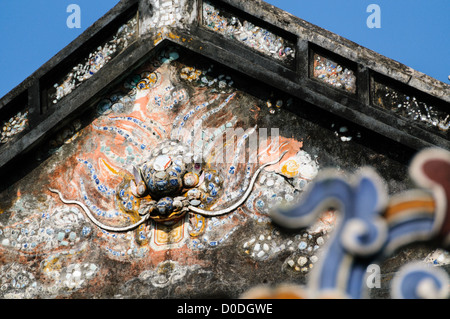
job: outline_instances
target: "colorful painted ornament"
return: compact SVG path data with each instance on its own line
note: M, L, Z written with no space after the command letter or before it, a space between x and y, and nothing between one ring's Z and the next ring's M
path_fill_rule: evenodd
M256 171L244 195L235 203L227 208L215 211L210 211L205 208L211 205L220 194L222 187L222 179L216 170L204 169L204 163L196 163L189 147L175 140L171 140L160 143L153 151L150 158L133 169L133 178L126 177L117 190L119 207L128 212L137 212L142 219L133 225L122 227L111 227L103 224L96 220L87 206L80 202L65 200L58 190L50 189L50 191L57 193L63 202L69 204L77 204L84 210L93 223L105 230L117 232L131 231L150 219L159 222L166 222L179 219L187 213L192 212L205 216L219 216L232 212L247 200L258 177L264 167L278 163L286 153L282 154L280 158L275 161L264 164Z
M236 40L257 51L279 60L283 61L292 60L295 56L295 51L292 43L266 29L236 16L231 15L208 1L203 2L203 25L209 29L228 37Z
M373 169L365 167L349 179L345 178L335 170L323 170L306 191L297 205L293 208L272 211L272 218L282 226L295 229L307 227L317 220L321 212L331 207L337 210L341 215L339 222L319 261L314 268L304 293L310 298L365 298L365 277L368 266L392 255L397 249L417 241L425 242L429 241L438 242L442 248L448 248L450 243L450 177L450 153L441 149L428 149L419 153L414 159L410 167L410 174L412 178L421 189L413 189L388 197L384 182ZM447 274L439 269L432 269L416 263L404 267L394 278L392 285L393 298L448 298L450 280ZM342 281L343 276L349 280Z

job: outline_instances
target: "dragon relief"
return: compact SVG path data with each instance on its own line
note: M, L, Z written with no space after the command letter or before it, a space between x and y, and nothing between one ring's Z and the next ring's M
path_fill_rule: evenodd
M118 207L128 213L138 212L140 220L132 225L121 227L114 227L106 225L97 220L87 206L79 201L65 199L59 190L48 188L52 192L58 194L62 202L66 204L74 204L80 206L92 222L103 230L114 232L127 232L135 229L150 219L158 223L172 222L179 219L192 212L207 217L221 216L233 212L247 200L260 173L266 167L277 163L285 156L286 151L277 159L260 166L254 173L244 194L233 204L226 208L218 210L208 210L207 208L215 202L222 192L223 188L223 179L218 170L208 167L203 160L198 158L193 154L188 146L177 140L168 140L157 145L146 160L132 168L132 175L125 175L121 183L117 186L115 200Z
M271 142L261 148L248 150L250 156L264 164L257 168L250 164L238 166L239 156L251 135L256 136L255 127L233 131L237 140L236 151L229 145L224 145L221 136L238 125L248 124L239 122L234 110L244 112L242 116L248 118L254 108L242 109L236 100L257 105L261 100L238 90L227 70L201 60L195 62L183 51L167 48L127 78L125 82L97 105L98 118L87 129L89 140L81 138L82 154L72 161L84 164L93 181L92 185L106 201L101 204L90 201L82 176L78 184L73 183L73 187L81 193L81 199L65 198L56 183L48 189L57 194L63 203L81 207L88 219L100 229L111 232L128 232L136 229L148 222L159 227L178 225L183 218L189 216L193 220L230 215L245 203L253 203L252 191L264 168L279 163L287 152L281 153L281 143ZM214 152L208 153L212 146L229 148L232 156L229 170L214 160ZM197 125L203 121L216 128L205 133ZM118 211L102 211L99 206L114 206ZM99 181L100 175L115 186L111 187ZM294 141L290 152L301 147L301 143ZM133 159L121 157L123 153L133 154ZM101 163L99 168L91 163L95 158ZM104 163L109 168L99 173ZM196 148L202 149L202 156L195 152ZM245 170L235 174L235 168ZM283 145L292 141L286 138ZM120 222L123 216L129 221ZM198 226L204 222L197 222L193 228ZM96 134L90 136L90 129ZM112 219L105 221L103 217Z

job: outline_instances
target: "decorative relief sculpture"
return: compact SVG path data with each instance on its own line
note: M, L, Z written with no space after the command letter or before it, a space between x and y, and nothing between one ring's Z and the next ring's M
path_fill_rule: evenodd
M357 93L356 92L356 77L353 71L337 63L318 54L314 54L313 74L313 78L317 79L333 87L344 90L353 94Z
M234 39L255 50L278 60L285 62L291 62L295 57L295 53L294 44L287 40L260 26L254 24L222 9L213 4L208 1L203 1L203 25L209 29L230 38Z
M237 255L256 266L278 264L280 272L303 276L312 269L310 284L305 290L293 285L262 291L264 297L344 297L359 298L364 295L363 282L368 264L388 256L404 245L416 241L437 241L446 249L449 244L449 155L436 149L421 153L412 165L411 175L420 188L388 198L383 181L371 168L365 168L350 179L343 178L334 171L325 171L318 175L318 155L331 158L337 153L310 154L303 149L304 144L311 143L309 150L320 150L314 138L331 141L323 127L296 117L282 108L292 106L293 99L267 93L271 88L239 75L235 78L229 71L185 50L168 47L150 61L145 62L98 103L92 122L75 120L71 133L62 132L52 144L52 157L31 180L37 183L33 190L23 194L20 190L31 184L26 180L19 182L15 201L1 213L0 248L8 263L0 267L0 297L33 298L69 296L80 289L87 296L102 291L114 291L119 296L129 291L152 291L138 288L159 288L184 284L185 276L206 275L215 286L207 258L224 253L213 249L231 238ZM202 9L203 26L237 41L279 61L290 63L295 59L295 44L261 27L223 10L205 0ZM95 51L54 86L49 101L56 103L93 75L137 36L137 19L133 18L120 28L115 36ZM417 265L411 265L402 270L393 282L393 298L447 297L448 277ZM316 54L312 76L334 87L356 94L356 77L352 71ZM177 25L181 18L182 0L148 0L158 11L142 25L152 29ZM256 148L246 147L253 137L261 137L261 127L273 124L292 125L278 141L265 135L262 139L267 143ZM431 116L422 117L445 132L448 128L447 117L439 115L438 122ZM288 227L303 230L287 235L274 228L271 217ZM15 262L18 254L35 259L33 264ZM231 237L244 228L259 231L240 237ZM230 150L231 157L223 162L219 161L222 150ZM22 127L26 125L28 113L18 113ZM302 203L292 208L296 198L305 191ZM351 142L351 137L337 136L336 142ZM232 139L224 139L228 129L232 129ZM205 150L200 157L196 156L195 147ZM49 187L51 192L42 194L42 187ZM209 124L211 129L201 128L201 122ZM407 288L412 285L417 288L412 294ZM239 157L246 151L248 156L243 161ZM340 133L347 133L347 127L341 127ZM118 271L110 265L121 265Z
M7 143L15 136L24 131L28 126L28 110L20 112L15 115L8 120L3 122L1 127L0 136L0 145Z
M440 107L425 99L420 97L405 93L398 89L384 83L378 81L374 81L373 88L373 96L372 101L374 105L393 113L400 117L414 121L421 125L434 131L443 134L447 136L450 128L450 114L444 107Z
M137 167L134 167L133 172L134 179L125 178L116 191L118 205L125 211L132 211L135 204L142 219L133 225L125 227L111 227L103 224L95 219L88 207L80 201L66 200L58 190L49 188L51 192L59 194L62 203L79 205L94 224L107 231L120 232L133 230L149 219L159 222L164 222L179 219L189 212L193 212L205 216L220 216L234 211L247 200L260 173L265 167L278 163L286 152L277 160L262 165L254 174L247 189L240 200L229 207L215 211L211 211L201 208L212 203L222 189L222 177L214 170L204 170L205 163L195 163L188 147L177 141L170 141L159 144L152 153L152 157Z
M69 94L86 80L90 78L108 63L113 58L126 48L136 39L138 27L137 26L138 22L136 17L132 17L127 23L123 24L111 38L105 43L99 46L93 51L82 61L77 65L73 67L71 71L60 80L59 83L55 83L53 89L49 90L49 99L52 104L56 104L63 98Z
M214 65L178 62L182 54L174 48L164 50L134 75L129 76L118 91L100 101L97 106L99 118L87 128L95 132L96 150L91 152L92 147L82 146L83 152L77 156L77 164L86 168L89 177L80 172L82 176L74 187L80 196L76 200L59 187L50 187L51 192L56 193L64 204L80 206L91 222L104 231L117 232L141 231L148 221L152 228L153 249L162 249L176 242L185 243L187 224L191 238L199 237L206 229L205 217L216 218L235 213L244 203L250 208L265 211L274 204L265 194L252 193L255 185L266 179L274 184L273 179L264 176L265 169L280 162L289 151L281 151L290 143L276 143L268 139L264 148L245 150L245 142L257 136L258 132L255 128L245 130L241 128L234 129L236 117L230 109L238 110L238 104L231 105L238 95L244 95L236 89L231 76L213 71ZM295 142L286 161L280 163L279 174L296 181L290 192L286 191L285 200L292 202L294 189L304 187L317 172L317 167L306 152L297 150L301 143ZM245 165L241 158L243 151L250 151L253 163ZM224 143L223 138L230 131L238 143ZM200 123L219 123L215 128L202 128ZM226 232L219 240L211 240L210 246L215 245L231 234ZM193 239L192 247L201 248L204 244ZM225 162L219 159L221 151L229 157ZM74 139L83 139L83 132L78 132ZM179 235L166 237L164 233L173 232ZM219 113L222 120L217 122L216 118ZM124 151L128 157L119 156ZM113 181L115 186L107 185ZM183 238L182 242L174 238ZM240 177L244 183L238 182Z

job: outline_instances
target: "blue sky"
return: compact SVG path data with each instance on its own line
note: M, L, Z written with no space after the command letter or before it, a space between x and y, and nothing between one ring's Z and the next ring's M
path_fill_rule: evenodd
M449 84L450 66L450 0L323 0L319 1L307 0L268 0L266 1L303 19L342 36L359 44ZM118 0L103 0L99 1L85 0L0 0L0 98L24 80L119 2ZM69 29L65 23L70 14L66 10L71 3L81 6L81 29ZM369 4L378 4L381 9L381 28L371 29L367 27L366 21L370 14L366 10Z

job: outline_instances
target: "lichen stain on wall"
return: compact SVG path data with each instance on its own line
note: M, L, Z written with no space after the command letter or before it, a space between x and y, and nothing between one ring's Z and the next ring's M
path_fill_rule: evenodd
M244 79L235 78L209 62L187 56L183 52L168 48L162 53L139 68L96 106L98 115L93 122L81 130L71 142L61 147L30 177L19 182L16 186L20 191L5 208L0 216L0 253L1 257L0 296L4 298L47 298L97 295L101 296L122 295L131 292L134 284L159 289L183 282L184 277L199 274L213 275L215 261L206 258L208 251L231 245L240 251L241 239L233 235L250 222L270 228L269 210L276 204L288 204L293 202L296 196L318 172L318 162L302 149L304 143L291 136L280 136L276 143L269 126L267 138L260 134L261 119L272 115L267 106L266 99L255 96L240 88L241 83L247 84ZM159 144L168 140L178 140L192 148L203 146L206 168L215 169L222 182L222 187L212 202L202 202L204 209L222 208L239 199L259 165L273 160L284 150L289 151L280 163L263 171L258 179L254 190L245 204L233 212L223 216L210 218L190 213L180 219L164 224L150 220L133 231L122 233L107 232L92 224L79 206L63 204L56 195L47 191L49 187L60 190L65 198L83 202L102 223L113 226L122 226L138 221L140 199L119 194L124 180L133 180L132 167L148 159ZM265 252L240 257L262 260L274 257L301 239L295 239L283 247L283 242L290 240L273 235L273 241ZM253 148L250 140L259 136L260 148ZM233 143L223 137L233 129ZM283 109L277 109L277 116L290 116ZM218 160L224 154L228 155L226 162ZM151 288L146 294L152 295Z

